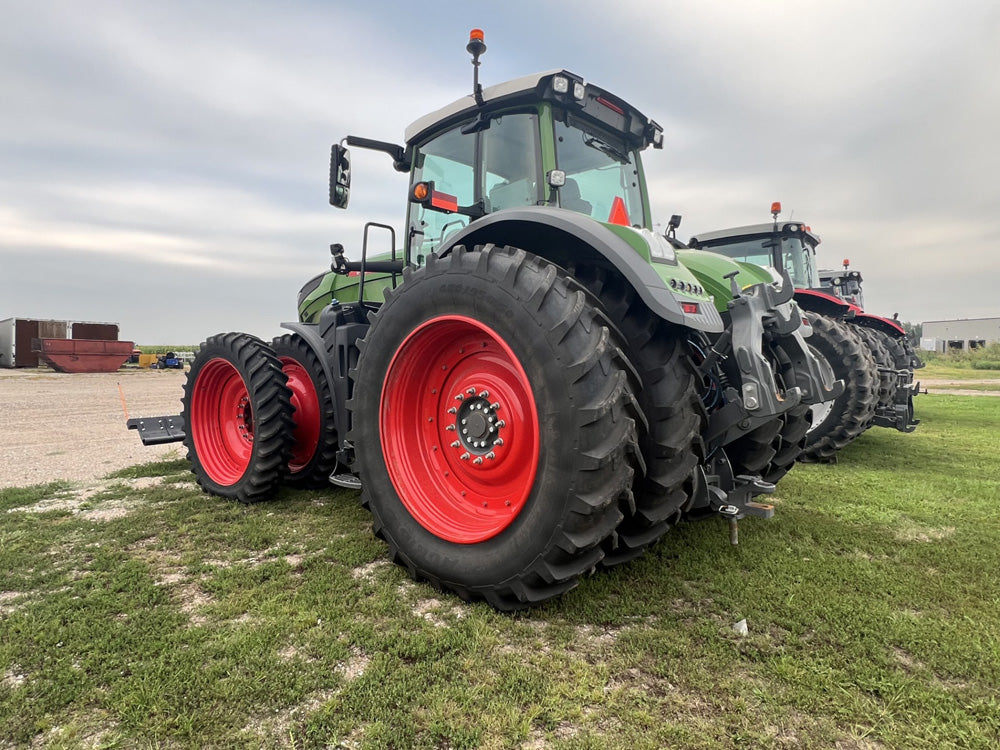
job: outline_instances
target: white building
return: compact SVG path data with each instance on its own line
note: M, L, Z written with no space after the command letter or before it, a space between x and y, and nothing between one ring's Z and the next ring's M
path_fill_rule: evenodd
M1000 317L989 318L931 321L922 322L921 349L942 352L953 350L966 350L981 347L994 342L1000 342Z

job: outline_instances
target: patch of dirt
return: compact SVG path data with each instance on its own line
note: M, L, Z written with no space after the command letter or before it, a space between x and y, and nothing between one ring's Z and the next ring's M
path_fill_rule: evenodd
M19 487L56 481L93 481L109 473L137 464L182 457L185 453L181 443L144 447L135 431L126 429L122 394L131 417L180 414L185 372L176 370L122 370L112 373L64 374L42 369L0 369L0 414L3 418L0 433L0 488Z

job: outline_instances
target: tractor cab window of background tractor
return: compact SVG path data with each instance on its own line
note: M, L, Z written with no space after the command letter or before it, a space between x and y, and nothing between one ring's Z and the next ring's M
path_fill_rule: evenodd
M733 259L765 267L773 267L774 263L771 251L771 240L756 238L717 246L707 245L706 250L722 254Z
M820 285L818 271L813 260L813 247L803 243L798 237L784 237L782 241L782 258L783 266L788 272L794 285L798 288L819 288Z
M538 140L537 116L532 113L509 113L492 119L487 128L464 134L461 127L450 130L416 149L411 185L421 181L434 181L434 191L454 196L459 212L440 211L431 206L414 203L409 204L409 238L412 260L421 265L427 255L447 244L447 239L483 213L536 204L542 199L539 190L541 182L540 151Z
M581 213L606 223L611 219L616 197L623 201L629 224L633 226L645 226L642 197L634 152L628 149L619 139L570 126L563 122L555 122L558 169L566 172L566 184L559 189L560 206Z

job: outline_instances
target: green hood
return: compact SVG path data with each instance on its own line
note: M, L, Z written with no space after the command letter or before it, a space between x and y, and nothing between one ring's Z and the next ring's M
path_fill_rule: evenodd
M677 259L692 272L709 294L713 295L716 309L722 312L726 310L728 301L732 298L730 282L725 276L735 271L737 272L736 280L741 290L759 283L774 283L774 278L766 268L734 260L726 256L706 251L689 250L677 250Z

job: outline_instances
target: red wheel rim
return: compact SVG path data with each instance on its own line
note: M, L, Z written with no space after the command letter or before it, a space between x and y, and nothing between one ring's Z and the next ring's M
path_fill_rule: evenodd
M222 486L230 486L239 481L249 467L253 446L253 419L249 393L243 378L231 363L223 359L212 359L201 369L193 386L190 409L190 428L199 462L211 480Z
M283 371L288 378L287 384L291 392L291 403L294 409L293 418L295 426L293 431L294 441L289 467L293 474L301 471L307 466L314 456L319 443L321 418L318 395L309 373L301 363L291 357L280 357Z
M457 543L475 543L489 539L507 528L523 509L534 483L540 444L538 418L530 383L516 356L496 332L476 320L458 316L442 316L427 321L412 332L395 353L383 384L380 408L380 431L383 454L390 478L404 506L423 528L440 538Z

